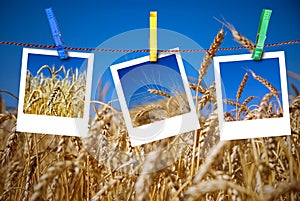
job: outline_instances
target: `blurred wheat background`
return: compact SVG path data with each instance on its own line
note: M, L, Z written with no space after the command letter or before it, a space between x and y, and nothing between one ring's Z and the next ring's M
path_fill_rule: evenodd
M0 97L0 179L0 200L54 200L139 200L206 200L231 201L251 200L255 201L288 200L300 200L300 125L300 96L297 89L290 94L290 119L292 136L271 137L230 141L219 141L219 132L215 88L215 84L204 88L201 84L203 79L224 38L224 32L222 28L216 35L199 68L198 84L190 84L191 89L196 91L196 108L199 115L200 129L166 139L135 147L131 147L122 114L109 103L104 103L99 100L91 101L92 107L96 114L90 121L89 137L84 138L15 132L16 113L6 111L4 101ZM234 104L243 112L248 112L250 119L256 119L268 114L280 116L280 111L270 110L270 103L266 97L276 96L276 92L270 89L270 93L263 97L255 112L247 111L247 104L238 105L239 94L243 91L241 86ZM38 111L45 112L48 99L43 101L43 97L53 97L58 85L52 84L50 79L45 92L36 92L41 95L27 101L26 111ZM54 105L51 111L52 116L55 111L67 116L81 113L73 108L82 109L79 107L60 107L55 106L56 101L62 101L64 96L59 96L48 105ZM226 24L237 41L252 51L254 44L239 33L232 25ZM66 95L72 84L67 84L61 79L59 89ZM237 119L233 114L226 114L224 118ZM35 77L30 77L31 83L38 82ZM80 82L81 78L76 76L74 82ZM72 93L76 94L80 93L73 88ZM32 95L32 88L26 92ZM200 115L205 109L206 115ZM261 80L262 85L268 84Z

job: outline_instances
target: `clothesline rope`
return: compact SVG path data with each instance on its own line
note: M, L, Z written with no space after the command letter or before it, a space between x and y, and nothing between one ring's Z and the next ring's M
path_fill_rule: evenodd
M78 47L69 47L65 46L65 50L77 51L106 52L113 52L111 53L118 52L123 52L127 53L132 52L149 52L149 49L114 49L98 48ZM10 45L27 47L36 48L50 49L54 49L58 48L54 45L36 44L25 43L10 41L0 41L0 45ZM275 43L265 44L265 47L272 47L286 45L292 45L300 43L300 40L294 40L290 41L280 42ZM205 52L210 49L182 49L180 50L158 50L158 52ZM228 47L218 48L219 51L229 51L245 49L248 47L241 46L237 46L235 47Z

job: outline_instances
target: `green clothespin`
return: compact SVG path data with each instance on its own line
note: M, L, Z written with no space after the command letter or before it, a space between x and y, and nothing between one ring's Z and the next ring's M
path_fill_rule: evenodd
M271 16L272 10L264 9L263 10L260 19L260 23L259 25L258 32L256 40L256 46L253 52L252 57L255 60L260 60L262 56L264 44L266 37L266 35L270 18Z

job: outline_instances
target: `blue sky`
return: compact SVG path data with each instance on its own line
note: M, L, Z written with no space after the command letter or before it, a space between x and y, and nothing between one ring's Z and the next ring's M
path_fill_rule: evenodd
M117 0L110 1L98 0L83 1L75 0L45 0L41 1L31 0L24 1L20 0L14 0L8 1L0 0L0 41L15 41L28 43L49 44L54 44L44 8L52 7L56 16L65 44L74 47L95 47L114 36L124 32L136 29L149 28L149 12L155 9L158 13L158 27L178 32L190 38L204 48L209 47L214 37L222 25L212 17L224 18L236 27L239 31L250 39L255 41L260 15L263 8L271 9L273 10L267 35L266 43L272 43L300 39L300 0L255 0L249 1L227 0L204 1L198 0L165 0L161 1ZM4 89L18 95L21 65L22 47L0 45L0 89ZM265 51L285 50L287 70L300 74L299 64L300 60L299 54L300 50L300 44L268 48ZM230 32L226 29L226 37L221 47L229 47L238 45L232 38ZM239 51L221 51L218 55L240 54L247 53L246 49ZM3 93L5 100L9 106L16 106L18 102ZM296 84L300 89L300 82L288 76L288 82ZM147 48L149 40L145 37L145 43L140 47ZM180 41L170 39L170 43L173 42L175 48ZM109 66L99 66L99 68L109 68ZM198 67L193 64L194 69Z
M86 71L87 67L86 63L87 59L83 58L81 58L73 57L66 60L61 60L59 57L55 56L47 55L33 54L29 54L28 57L28 62L27 69L31 72L33 76L36 76L37 71L44 65L48 65L52 70L52 66L54 65L56 70L58 70L62 65L64 66L66 71L71 68L73 70L70 72L75 72L76 67L80 72ZM48 70L46 69L45 69L41 72L45 75L43 76L49 77L51 76ZM63 76L65 76L62 70L58 75L65 77Z
M245 61L224 62L220 62L220 72L222 84L222 93L223 99L231 100L235 102L236 97L236 93L243 78L246 72L247 72L249 76L247 82L243 91L239 102L243 103L244 100L250 96L256 96L256 98L249 103L248 106L253 105L258 105L265 94L270 93L269 89L259 82L260 81L255 80L249 71L246 70L250 69L257 75L261 76L273 85L277 90L277 91L281 92L280 77L279 58L273 58L271 59L264 59L260 61L249 60ZM231 110L237 109L233 106L223 103L223 110L227 112L231 112ZM279 107L274 97L270 101L275 101L273 106ZM281 94L279 96L281 103L282 106ZM250 107L253 109L256 107Z

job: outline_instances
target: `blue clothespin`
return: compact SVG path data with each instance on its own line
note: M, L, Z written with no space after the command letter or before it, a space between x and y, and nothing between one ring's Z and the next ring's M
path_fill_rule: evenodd
M258 32L256 40L256 46L253 52L252 57L255 60L260 60L262 56L264 44L266 37L266 35L270 18L271 16L272 10L264 9L263 10L260 19L260 23L259 25Z
M55 43L55 44L57 47L58 54L61 59L67 59L68 57L68 56L64 48L64 46L61 35L56 19L54 14L52 8L49 8L45 9L49 23L52 33Z

